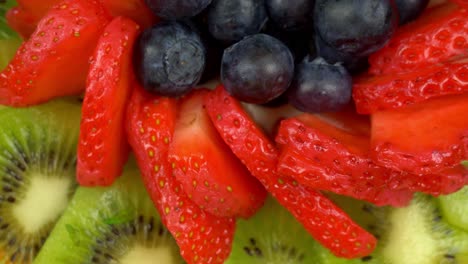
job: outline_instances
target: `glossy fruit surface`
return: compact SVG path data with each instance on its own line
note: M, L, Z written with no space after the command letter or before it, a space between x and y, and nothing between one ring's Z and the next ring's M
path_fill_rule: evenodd
M221 136L231 149L250 171L278 201L284 207L299 221L312 236L336 255L345 258L355 258L369 255L375 247L376 239L369 233L356 224L350 217L323 194L312 189L299 184L295 180L278 174L276 168L279 156L278 149L250 118L236 99L232 97L220 86L206 97L206 108L210 115L212 121Z
M451 59L460 55L465 55L468 47L468 22L466 18L468 14L468 10L460 8L456 5L451 3L445 3L426 9L423 13L417 20L407 25L402 26L396 30L392 38L385 47L371 55L369 58L370 67L369 72L376 75L385 74L398 73L415 70L419 70L423 67L434 65L434 64Z
M176 121L178 104L175 99L156 96L147 92L142 88L137 86L134 90L127 111L127 118L126 129L128 134L129 142L133 149L148 193L153 201L165 225L174 237L180 248L182 257L190 264L221 264L230 254L236 224L234 218L223 218L214 216L204 211L189 198L178 181L173 177L171 165L168 160L169 144L172 140Z
M198 33L190 26L182 22L170 21L166 22L162 22L144 31L141 36L135 50L135 69L140 82L146 90L159 95L168 96L180 96L189 92L199 81L204 71L206 60L206 51L203 43Z
M77 179L80 185L89 186L110 186L122 172L130 150L124 130L124 116L134 81L132 69L132 59L134 44L140 31L140 26L131 20L123 17L119 17L112 20L105 29L97 44L93 57L93 62L90 67L87 78L86 92L82 108L82 118L80 126L80 133L77 156Z
M357 0L339 1L317 0L315 5L314 14L314 22L316 33L328 44L339 51L355 56L366 56L381 48L390 38L396 28L397 18L397 13L390 0Z
M208 26L210 31L214 38L230 43L236 42L249 35L255 34L259 33L267 21L268 19L266 9L263 0L214 0L208 11Z
M247 218L253 215L263 204L267 193L258 181L249 172L241 162L229 149L212 124L203 102L207 90L197 90L185 97L181 103L173 137L169 151L169 161L173 167L173 174L180 183L183 189L196 204L211 214L223 217L240 217Z
M258 104L265 103L281 95L289 86L294 74L294 62L292 54L284 44L278 40L265 34L257 34L246 38L226 49L223 55L221 69L221 79L228 92L241 101Z
M109 22L111 18L103 6L98 2L89 0L79 1L66 0L60 5L54 6L38 25L36 30L29 40L23 43L5 70L0 73L0 103L13 106L26 106L41 103L60 96L75 95L84 91L87 73L89 66L89 59L104 28Z
M450 95L462 94L468 91L468 64L465 57L460 58L422 67L409 71L399 73L378 75L363 75L354 79L353 88L353 96L358 112L362 114L368 114L383 110L396 109L416 104L434 98Z
M278 172L293 178L302 184L320 190L329 191L367 201L380 206L389 205L400 207L408 205L414 195L406 186L402 186L398 183L402 177L401 173L378 165L371 160L369 152L370 138L369 140L370 126L368 119L346 113L339 113L332 116L324 116L304 114L291 118L282 121L275 141L280 145L281 153L278 165Z
M351 77L345 68L338 64L332 65L327 63L324 59L320 58L313 59L307 56L297 67L297 71L292 83L288 91L289 103L304 112L324 112L337 111L341 109L349 103L351 98L352 85L352 81Z
M396 110L383 111L372 114L371 154L376 162L386 167L417 174L437 173L444 169L459 165L461 161L468 159L468 128L465 121L462 117L468 109L467 95L461 96L449 96L438 98Z

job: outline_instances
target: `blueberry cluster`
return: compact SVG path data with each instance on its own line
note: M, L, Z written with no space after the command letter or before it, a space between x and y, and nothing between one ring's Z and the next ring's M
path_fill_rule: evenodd
M137 76L147 91L167 96L180 96L187 93L201 81L219 76L229 94L247 103L264 104L283 98L302 111L309 112L338 111L351 100L352 76L366 69L368 56L385 45L398 25L413 20L428 5L428 0L222 0L145 0L149 7L164 21L145 31L141 36L136 49L135 64Z

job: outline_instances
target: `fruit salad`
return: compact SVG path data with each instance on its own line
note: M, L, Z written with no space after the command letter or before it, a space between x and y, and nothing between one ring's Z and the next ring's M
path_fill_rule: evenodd
M468 1L383 0L0 0L0 263L20 264L149 264L286 263L323 264L468 264L468 124L462 116L468 111Z

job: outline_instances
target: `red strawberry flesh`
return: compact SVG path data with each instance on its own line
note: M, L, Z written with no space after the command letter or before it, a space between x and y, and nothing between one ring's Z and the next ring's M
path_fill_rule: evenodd
M82 111L77 159L77 179L80 184L86 186L110 186L121 173L128 156L129 148L124 130L124 118L126 106L131 92L131 86L133 74L132 64L133 46L141 28L130 19L119 17L113 20L105 29L97 45L87 79L87 86Z
M362 114L368 114L383 110L401 108L433 98L449 95L466 93L468 90L468 57L463 57L457 59L420 68L407 72L384 75L374 75L362 76L354 80L353 89L353 97L356 104L357 111Z
M385 47L371 55L369 59L370 66L369 73L377 75L399 73L413 70L446 60L454 56L465 54L468 47L468 22L466 18L468 14L468 10L460 8L454 4L446 3L425 10L421 16L415 21L399 28L397 30Z
M302 223L309 233L338 256L346 258L354 258L370 254L376 246L376 240L373 236L357 225L339 208L321 193L301 185L289 178L280 176L276 171L279 153L273 144L247 115L238 101L227 94L222 86L208 94L205 99L207 110L215 126L222 137L232 150L244 163L254 176L258 178L269 192Z
M224 142L214 127L203 105L203 98L206 93L206 90L198 90L184 98L180 109L173 140L170 146L169 159L173 166L173 171L185 191L196 203L207 211L215 215L228 217L235 216L240 216L247 218L253 215L263 204L267 194L262 185L250 173Z
M407 205L412 197L412 192L400 185L401 173L377 165L369 158L369 141L368 132L363 134L351 126L340 128L329 123L317 115L305 114L282 121L279 130L276 140L281 146L281 154L278 165L278 172L293 178L304 185L320 190L324 190L353 197L357 199L365 200L380 206L384 205L403 206ZM360 122L357 118L353 118L354 124Z
M125 16L132 19L144 28L152 26L156 23L156 18L154 14L147 6L143 0L124 0L126 1L118 0L101 0L103 3L114 16Z
M184 193L180 184L173 176L171 166L168 160L169 144L172 139L175 127L177 112L177 103L175 99L154 96L147 93L140 87L135 87L127 112L127 130L129 141L135 153L143 178L146 188L161 216L164 224L175 238L180 248L182 257L190 264L222 264L230 254L236 221L232 218L223 218L214 216L201 209Z
M110 17L101 4L95 1L87 0L79 1L67 0L53 7L47 15L42 19L37 28L29 40L23 43L10 63L4 71L0 73L0 103L13 106L26 106L41 103L60 96L75 95L84 91L90 56L93 52L98 39L102 34L104 27L108 24Z
M29 12L21 7L17 6L10 9L5 15L8 25L13 29L24 39L28 39L35 29L36 29L37 19L34 15Z
M437 173L444 169L459 165L462 160L467 159L468 139L468 125L463 117L468 110L468 95L462 95L439 98L404 108L396 110L378 112L372 115L371 155L378 164L392 169L418 174L426 174Z

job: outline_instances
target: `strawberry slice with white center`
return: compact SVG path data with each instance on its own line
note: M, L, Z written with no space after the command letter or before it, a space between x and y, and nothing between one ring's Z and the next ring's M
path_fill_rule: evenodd
M209 116L204 107L203 100L206 90L197 90L185 97L182 101L174 135L169 152L169 160L173 166L173 172L191 199L205 210L213 214L226 217L237 216L247 218L253 215L263 204L267 194L262 185L250 173L236 156L232 152L214 128Z
M235 219L218 217L210 214L201 209L185 194L180 184L173 175L172 168L168 160L169 145L172 140L175 127L177 112L177 101L173 99L155 96L146 92L140 87L135 87L127 112L127 120L126 127L128 138L136 157L146 188L161 216L164 224L175 238L180 248L182 257L190 264L222 264L230 254L235 227Z
M355 258L369 255L374 249L376 245L376 238L359 226L347 215L330 200L319 192L313 190L300 184L288 177L282 177L276 171L279 155L279 151L250 118L237 100L232 97L221 86L205 96L206 108L216 128L222 137L232 150L243 162L253 175L259 179L265 187L279 202L283 206L288 209L313 237L338 256L346 258Z

